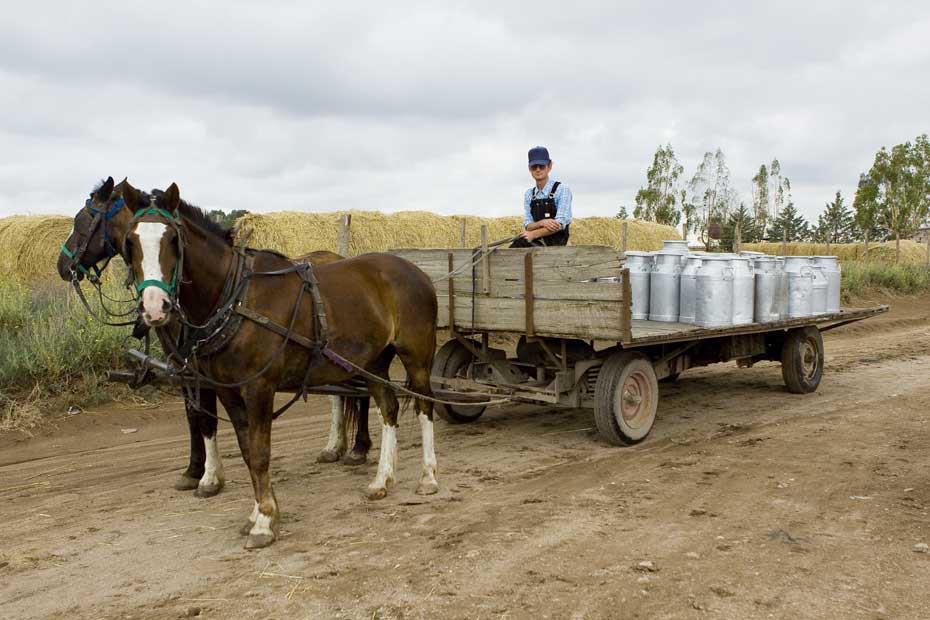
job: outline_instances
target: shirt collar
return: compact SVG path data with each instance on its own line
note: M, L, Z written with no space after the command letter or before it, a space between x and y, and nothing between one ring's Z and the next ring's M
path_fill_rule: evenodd
M541 190L538 189L534 183L533 187L531 188L533 193L532 195L534 198L537 194L542 193L545 195L549 195L552 191L552 187L554 186L555 181L551 176L547 182Z

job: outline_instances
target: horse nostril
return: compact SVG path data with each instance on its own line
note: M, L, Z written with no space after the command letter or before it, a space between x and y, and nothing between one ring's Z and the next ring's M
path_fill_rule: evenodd
M170 311L171 307L171 302L166 299L162 301L162 306L163 312L167 313Z

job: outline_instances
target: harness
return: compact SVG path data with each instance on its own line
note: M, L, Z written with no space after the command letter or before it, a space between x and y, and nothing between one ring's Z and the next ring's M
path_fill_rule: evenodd
M184 246L182 234L182 226L179 219L166 210L155 206L157 196L153 195L150 200L150 206L137 210L129 224L129 230L137 223L145 222L162 223L174 228L178 236L179 255L174 268L170 283L167 283L160 279L148 279L135 284L135 292L141 295L142 290L150 286L156 287L167 293L173 305L176 305L176 299L178 288L179 273L182 267L184 255ZM126 239L124 239L123 254L125 258L125 245ZM156 218L164 218L167 222L163 222ZM131 264L127 257L127 264Z
M109 209L104 210L93 207L93 198L87 198L84 208L93 216L90 230L74 252L70 251L64 242L61 246L61 253L71 260L70 271L74 274L78 272L83 273L89 279L99 279L111 259L119 253L110 241L107 223L120 212L125 203L123 198L119 198ZM96 262L90 266L94 273L83 266L81 261L92 238L101 224L103 224L103 244L107 255L101 268Z

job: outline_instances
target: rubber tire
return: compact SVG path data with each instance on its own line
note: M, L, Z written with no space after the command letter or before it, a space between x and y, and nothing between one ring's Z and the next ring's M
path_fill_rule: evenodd
M789 392L799 394L812 393L817 389L822 379L824 363L824 349L822 335L819 329L815 325L791 330L786 335L781 351L782 373L785 384ZM804 353L812 350L816 357L813 372L804 372Z
M601 367L595 387L595 401L594 412L596 425L602 437L610 443L619 446L636 444L646 438L655 423L659 394L658 383L651 360L643 354L621 351L608 358ZM645 420L637 427L633 427L621 416L615 415L615 406L620 388L634 372L643 374L651 402L647 404Z
M447 378L454 378L475 359L472 353L463 345L456 340L449 340L435 354L432 370L432 375ZM435 409L440 417L449 423L458 424L470 423L479 419L485 410L487 406L454 406L437 403ZM481 346L477 342L475 346Z

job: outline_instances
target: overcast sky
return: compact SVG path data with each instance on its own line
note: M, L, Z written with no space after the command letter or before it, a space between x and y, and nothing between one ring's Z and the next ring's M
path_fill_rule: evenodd
M5 3L0 28L0 213L74 213L96 180L109 174L145 189L177 182L185 198L204 207L258 211L359 209L410 210L498 215L519 213L527 186L526 150L537 143L548 146L555 162L555 176L573 188L575 216L613 215L620 204L631 205L658 144L671 142L690 177L706 150L724 149L736 188L750 204L750 179L760 164L777 157L793 185L794 202L806 216L814 218L838 188L852 196L859 173L868 168L878 147L905 141L930 130L930 3L924 2L724 2L469 2L465 3L203 2L32 2Z

